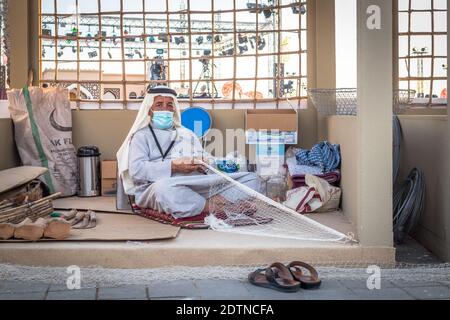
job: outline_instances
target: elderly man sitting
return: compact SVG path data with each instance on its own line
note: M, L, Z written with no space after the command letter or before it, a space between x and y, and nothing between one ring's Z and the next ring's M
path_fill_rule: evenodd
M231 200L227 198L227 190L215 195L210 194L211 187L217 184L223 178L213 174L206 174L206 170L200 160L211 161L213 157L205 152L197 136L191 131L181 126L181 118L175 91L167 87L154 87L149 89L133 126L117 155L118 159L119 172L124 184L125 193L135 195L136 204L143 208L149 208L170 214L176 218L184 218L210 212L210 205L213 200L215 204L226 205ZM259 192L263 189L261 182L255 174L247 172L240 172L229 175L235 180Z

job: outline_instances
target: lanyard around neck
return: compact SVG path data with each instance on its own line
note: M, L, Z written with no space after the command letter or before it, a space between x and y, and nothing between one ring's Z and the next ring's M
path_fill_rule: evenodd
M151 125L149 125L149 128L151 132L157 146L157 147L160 152L162 157L162 160L163 162L173 147L175 143L176 138L173 140L166 151L167 152L163 152L162 148Z

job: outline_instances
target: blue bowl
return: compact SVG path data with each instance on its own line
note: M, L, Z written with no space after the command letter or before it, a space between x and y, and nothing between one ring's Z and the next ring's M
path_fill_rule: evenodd
M234 173L239 171L240 167L236 162L228 160L216 160L216 165L219 171L221 171L227 173Z

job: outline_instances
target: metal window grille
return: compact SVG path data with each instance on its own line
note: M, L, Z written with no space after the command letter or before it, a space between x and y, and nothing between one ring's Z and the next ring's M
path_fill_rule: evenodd
M447 105L447 33L447 6L445 0L429 0L425 1L399 0L395 2L397 13L397 27L398 69L398 84L400 89L416 90L416 95L411 106L420 107L434 107Z
M257 102L272 102L277 109L281 100L290 99L300 102L307 98L306 89L307 78L306 67L306 30L307 8L306 3L298 0L234 0L230 1L204 0L90 0L90 7L96 7L93 11L86 10L86 0L40 0L39 18L40 86L64 86L70 90L71 98L78 106L83 102L112 103L121 103L126 107L128 103L141 100L148 85L167 84L177 91L180 101L190 103L209 103L213 109L216 104L228 103L233 109L237 103L250 103L255 109Z

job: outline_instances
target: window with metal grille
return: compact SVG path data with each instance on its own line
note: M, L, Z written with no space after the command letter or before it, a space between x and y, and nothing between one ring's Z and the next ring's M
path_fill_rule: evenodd
M413 105L431 107L447 105L447 0L398 0L398 76L400 89L409 89L415 91L415 97L413 100Z
M227 103L227 107L256 107L258 102L266 102L272 107L278 107L279 103L287 99L300 103L306 96L306 42L306 2L294 0L78 0L40 0L40 85L45 86L64 86L70 90L71 100L79 102L98 102L100 106L117 102L127 105L143 98L147 87L165 84L176 90L180 101L191 104L203 103L218 108Z

